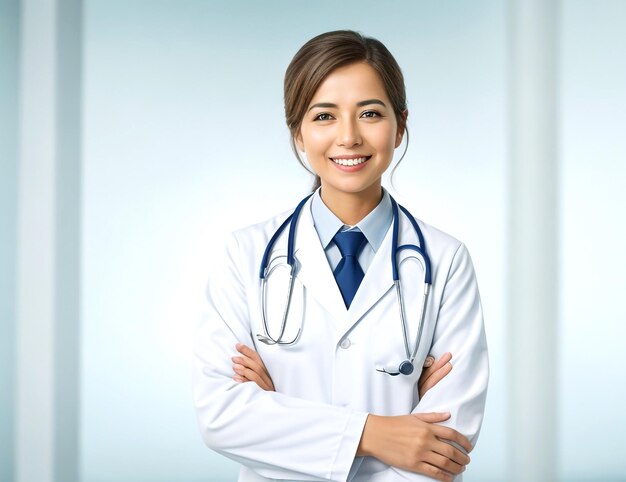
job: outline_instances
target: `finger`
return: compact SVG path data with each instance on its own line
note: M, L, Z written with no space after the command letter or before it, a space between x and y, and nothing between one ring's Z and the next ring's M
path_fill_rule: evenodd
M243 366L239 364L233 364L233 369L237 375L244 377L249 380L255 382L258 386L264 390L269 390L269 386L265 382L257 373L249 368Z
M473 448L470 441L463 435L455 430L451 428L437 425L433 425L433 430L434 434L440 439L442 439L445 441L450 441L454 442L464 449L468 454Z
M421 462L416 465L415 470L417 472L428 476L434 479L445 482L452 482L454 477L452 474L448 473L441 469L430 464L426 462Z
M265 384L264 382L257 373L242 365L234 363L232 367L234 372L235 372L235 376L238 376L245 380L254 382L255 383L264 389Z
M425 422L434 423L442 422L449 419L451 415L449 412L428 412L424 413L420 413L412 414L416 417Z
M236 347L237 350L244 355L254 360L261 365L265 367L264 363L261 358L259 354L256 351L244 344L237 344Z
M433 373L438 370L445 365L445 364L450 362L452 358L452 356L450 352L448 352L444 354L438 359L436 361L429 369L428 371L429 373Z
M256 365L250 367L257 371L265 380L265 382L272 388L269 388L273 390L273 382L265 365L260 355L256 351L244 344L238 343L235 348L245 357L247 357L251 360L253 360ZM259 371L258 367L262 367L262 371Z
M235 356L230 359L234 362L232 363L237 363L251 369L256 372L259 376L263 377L267 381L269 381L270 377L266 367L260 365L257 361L244 355L239 356Z
M430 366L424 371L420 377L418 384L420 391L422 390L422 386L427 379L434 373L448 363L452 358L451 353L447 352L438 359L435 363Z
M437 370L425 380L420 388L420 392L424 393L429 390L433 387L446 376L449 374L453 367L451 363L447 363Z
M469 456L461 450L454 446L449 443L439 440L433 445L432 451L445 458L453 462L457 465L464 466L470 463L471 460ZM459 473L452 471L449 467L445 467L435 464L439 467L443 468L450 471L454 473Z
M431 367L435 360L434 357L433 357L429 355L425 360L423 366L423 368L426 368Z
M246 378L239 375L236 375L232 377L234 381L241 383L249 381Z
M254 371L262 378L263 378L266 384L271 384L271 378L268 373L266 368L250 358L244 355L232 357L232 361L237 364L239 364Z
M441 367L452 360L452 354L449 352L445 352L439 359L435 364L434 368L435 370Z
M461 464L450 458L444 455L442 455L434 451L430 451L425 456L425 461L436 467L452 474L457 475L462 472L463 472L465 468L465 464Z
M262 371L265 369L260 364L251 358L244 355L235 356L230 359L234 362L241 364L256 371Z
M267 374L263 375L263 374L242 365L239 366L244 368L240 370L241 375L244 379L244 381L252 381L256 383L260 387L264 390L269 391L276 391L272 379ZM233 365L233 370L235 370L235 366L236 364Z

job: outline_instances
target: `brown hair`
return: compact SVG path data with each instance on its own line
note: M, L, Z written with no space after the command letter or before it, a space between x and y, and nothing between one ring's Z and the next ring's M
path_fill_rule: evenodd
M392 175L405 154L408 146L408 131L406 127L406 94L403 76L400 68L395 59L384 45L379 40L361 35L357 32L349 30L338 30L321 34L306 42L294 56L286 71L284 81L284 106L287 125L290 131L292 148L301 165L309 170L300 157L294 139L299 130L309 104L321 83L334 69L356 62L366 62L379 74L396 116L398 128L407 134L407 143L403 154L392 171ZM316 176L313 190L320 186L320 178Z

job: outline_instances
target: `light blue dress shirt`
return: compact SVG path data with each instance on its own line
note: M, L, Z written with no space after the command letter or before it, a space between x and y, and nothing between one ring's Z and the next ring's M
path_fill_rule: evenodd
M332 271L334 271L341 259L341 253L333 241L334 235L341 230L360 230L365 236L368 242L360 254L358 260L364 274L370 265L386 234L391 225L393 218L392 208L389 194L383 188L383 197L379 204L367 216L354 226L347 226L325 205L320 195L319 188L312 197L311 212L316 230Z

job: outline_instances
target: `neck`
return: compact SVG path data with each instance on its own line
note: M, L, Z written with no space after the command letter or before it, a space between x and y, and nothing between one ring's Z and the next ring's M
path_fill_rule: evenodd
M367 216L380 202L383 195L381 184L373 185L365 191L353 193L338 191L323 185L320 194L323 202L344 224L352 226L355 225Z

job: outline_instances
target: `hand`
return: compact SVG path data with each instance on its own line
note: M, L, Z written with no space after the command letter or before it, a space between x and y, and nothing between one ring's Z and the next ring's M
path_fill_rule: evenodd
M450 413L423 413L400 416L383 416L369 415L357 451L357 456L372 456L391 466L426 475L440 481L451 482L457 474L463 472L470 459L465 453L444 440L454 441L469 453L473 447L467 438L452 428L440 426L436 424L450 418Z
M233 365L233 369L235 373L234 380L238 382L246 382L250 381L254 382L262 389L268 391L275 391L275 387L267 369L258 353L244 344L239 343L234 347L242 355L232 357Z
M426 359L423 366L424 368L418 381L418 391L420 400L423 398L427 391L431 389L449 373L452 369L452 365L450 361L452 357L451 353L445 353L440 359L435 362L433 357L429 355Z

